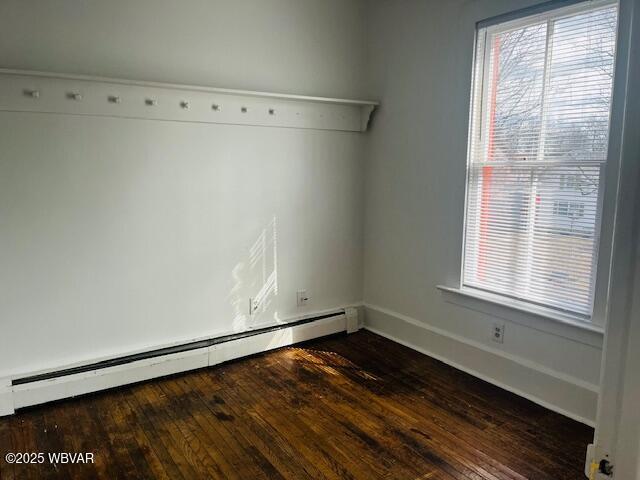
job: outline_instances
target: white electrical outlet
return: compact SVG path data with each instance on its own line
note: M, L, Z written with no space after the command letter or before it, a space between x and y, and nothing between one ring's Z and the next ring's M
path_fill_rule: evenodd
M260 307L260 303L258 299L254 298L250 298L249 301L249 315L253 315L257 313Z
M504 343L504 335L505 325L504 323L494 322L492 326L492 340L495 342L500 343Z
M308 304L309 298L307 294L306 290L299 290L297 293L297 306L300 307L305 306Z

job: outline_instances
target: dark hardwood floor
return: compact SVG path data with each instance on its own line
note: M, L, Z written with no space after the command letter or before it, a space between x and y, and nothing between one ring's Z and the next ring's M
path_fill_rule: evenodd
M582 479L582 466L586 446L593 436L591 429L370 332L361 331L356 334L330 337L207 369L24 410L0 421L0 478L5 479L77 478L252 479L401 479L544 480ZM8 465L3 458L9 452L94 452L96 463L81 465L60 464Z

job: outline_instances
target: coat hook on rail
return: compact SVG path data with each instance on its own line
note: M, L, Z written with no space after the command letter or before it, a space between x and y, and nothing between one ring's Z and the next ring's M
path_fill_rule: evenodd
M183 109L189 109L190 105L188 101L181 101L180 103L180 107Z
M67 98L76 101L80 101L82 100L82 96L80 93L76 92L70 92L67 94Z
M23 90L23 94L28 97L36 99L39 98L40 94L39 90L28 89L24 89L26 90Z
M111 103L117 104L121 103L121 96L111 95L108 97L108 101Z
M221 106L218 104L212 104L212 110L216 111L220 111L221 110Z
M145 104L149 106L156 106L157 104L157 100L148 98L145 100Z

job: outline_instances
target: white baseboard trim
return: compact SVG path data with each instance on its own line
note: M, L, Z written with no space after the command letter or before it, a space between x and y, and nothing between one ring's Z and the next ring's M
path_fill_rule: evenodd
M332 334L348 330L348 318L358 314L355 308L347 308L344 313L314 321L224 342L201 348L131 362L125 364L31 382L13 385L10 379L0 379L0 416L14 414L16 409L89 393L160 377L215 365L227 361L259 353Z
M365 304L364 328L391 340L399 343L506 390L532 401L544 407L592 427L595 426L595 419L599 390L598 386L533 362L451 333L391 310L371 304Z

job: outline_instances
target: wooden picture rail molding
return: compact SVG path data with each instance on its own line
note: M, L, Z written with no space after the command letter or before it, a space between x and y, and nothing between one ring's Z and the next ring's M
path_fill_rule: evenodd
M353 100L281 94L129 80L17 70L0 69L0 111L96 116L151 120L275 127L363 132L367 130L371 114L379 104L374 101Z

